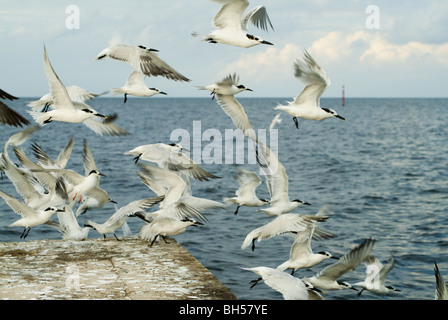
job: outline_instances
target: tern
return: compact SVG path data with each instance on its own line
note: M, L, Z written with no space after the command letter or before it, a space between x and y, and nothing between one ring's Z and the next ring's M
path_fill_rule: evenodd
M20 237L21 239L25 239L28 235L31 229L36 226L44 224L57 212L64 211L55 207L49 207L43 210L36 210L28 206L22 202L15 198L9 195L2 191L0 191L0 195L10 207L14 212L22 216L22 218L9 225L10 228L16 226L25 228L23 232Z
M443 277L440 272L436 262L434 262L434 269L436 281L435 300L448 300L448 293L447 289L446 284Z
M244 91L254 91L239 83L239 76L235 73L228 75L222 80L206 86L195 86L200 90L206 90L211 91L212 99L213 100L216 94L223 95L235 95Z
M158 94L166 95L168 94L156 88L148 88L144 82L146 75L141 72L137 71L133 71L129 76L126 81L124 86L119 88L113 88L110 90L112 94L117 95L124 94L124 103L127 103L127 95L132 95L140 97L151 97Z
M211 179L217 179L218 177L203 169L191 160L192 159L181 151L185 150L188 151L180 145L175 143L168 144L162 143L157 143L153 144L143 145L134 148L124 153L125 155L134 156L134 160L136 164L139 160L155 163L160 167L171 171L185 174L192 177L197 180L202 181L207 181Z
M201 35L195 32L192 33L193 36L202 36L204 41L211 43L218 43L247 48L255 46L260 44L273 45L272 43L264 40L260 37L248 33L248 23L249 21L258 28L268 32L269 28L274 29L264 6L258 6L254 8L243 17L243 14L249 5L249 1L245 0L214 0L222 5L220 10L213 20L213 25L216 29L207 35Z
M314 287L308 282L302 280L280 270L267 267L256 267L252 268L242 268L242 269L254 272L264 280L265 284L282 294L284 300L323 300L323 298L320 294L324 292L319 289ZM250 287L252 288L261 280L258 280Z
M29 121L17 112L9 107L7 105L0 101L0 123L2 123L11 126L17 127L21 127L24 125L29 125L30 123ZM19 99L19 98L12 95L0 89L0 98L3 99L7 99L11 101Z
M184 233L188 227L202 225L202 223L189 218L178 219L167 217L155 217L152 222L142 227L139 232L139 238L150 242L149 244L150 248L160 236L165 242L167 242L165 238L167 237L179 235Z
M311 205L311 204L300 199L295 199L290 202L289 193L289 179L285 168L283 165L269 147L258 140L258 146L256 150L258 163L265 176L268 189L271 197L270 200L270 207L268 208L258 209L269 216L276 216L287 213L292 211L301 205Z
M300 94L291 102L287 106L279 105L273 109L284 111L292 116L297 129L299 128L298 120L297 118L320 121L329 118L335 117L345 121L345 118L337 114L337 112L329 108L322 108L320 105L320 97L330 84L330 80L325 72L310 55L306 50L304 56L305 63L297 59L294 65L295 76L307 85Z
M157 196L159 197L148 198L134 201L117 210L113 215L109 217L107 221L102 224L99 224L91 220L88 220L85 225L85 227L90 227L94 229L98 232L103 235L104 239L106 239L106 234L112 233L117 240L119 240L115 233L116 230L124 225L128 217L140 213L145 213L145 209L149 208L155 205L164 199L164 196Z
M109 117L101 114L85 103L73 101L71 100L67 90L64 86L55 72L49 60L46 49L44 46L44 70L49 82L50 92L53 98L52 110L45 112L40 112L32 110L28 110L28 112L41 127L51 122L56 121L72 123L82 123L99 135L107 134L110 135L125 135L129 133L117 126L112 122L116 119L116 115ZM97 120L102 117L103 122Z
M137 46L122 44L111 46L101 51L93 60L101 60L108 58L125 62L129 64L133 67L134 71L138 71L147 76L161 76L171 80L188 82L191 80L178 72L170 66L157 55L158 50L139 45Z
M352 271L369 256L375 242L375 239L367 239L347 253L337 262L328 266L312 277L303 279L313 284L313 286L323 290L332 290L351 289L357 291L352 285L344 281L338 281L339 278L348 272Z
M283 271L287 269L292 269L291 276L299 269L310 268L317 265L323 261L327 259L334 259L338 260L341 258L333 256L330 252L326 251L320 251L316 253L313 253L311 247L311 242L313 238L316 227L315 222L303 231L301 231L296 234L294 242L290 250L290 255L289 259L276 268ZM321 216L326 212L325 207L317 213L317 216ZM329 233L325 235L325 238L329 238L334 236L333 234Z
M265 205L269 203L269 201L265 199L259 199L256 194L256 190L262 182L262 180L260 176L254 172L242 168L238 168L238 173L235 178L238 182L240 186L236 193L236 197L229 198L225 198L224 201L225 202L237 204L236 210L234 214L238 214L238 212L241 206L254 207L260 207Z
M386 294L390 292L399 292L401 291L391 286L385 285L385 281L387 276L394 267L395 263L393 256L390 259L389 263L383 265L377 257L370 255L364 259L364 263L366 267L366 277L364 281L360 282L354 284L354 286L361 286L362 288L358 294L359 297L365 289L376 294Z
M228 206L216 201L192 196L186 189L187 184L180 176L163 168L147 164L140 166L144 173L138 171L138 174L144 184L154 192L158 196L164 195L165 199L160 203L159 210L148 214L149 217L161 216L173 218L179 220L186 218L197 221L207 221L206 217L201 212L212 209L224 209Z
M248 233L241 247L243 249L247 248L248 246L252 244L252 251L255 251L255 241L259 242L265 240L282 235L289 235L293 236L298 233L306 230L318 222L322 222L326 221L328 217L324 216L302 215L290 213L281 215L275 218L267 224L255 229Z

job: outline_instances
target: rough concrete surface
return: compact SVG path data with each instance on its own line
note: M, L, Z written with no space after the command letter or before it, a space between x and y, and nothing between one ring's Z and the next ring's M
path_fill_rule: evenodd
M21 300L64 300L68 299L93 300L236 300L235 296L221 283L197 260L184 248L172 239L168 239L168 244L162 241L151 247L141 240L133 238L118 242L115 238L93 239L81 241L46 240L19 242L0 242L0 299Z

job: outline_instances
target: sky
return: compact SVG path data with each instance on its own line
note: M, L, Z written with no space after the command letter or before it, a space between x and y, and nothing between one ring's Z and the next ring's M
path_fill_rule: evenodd
M111 44L143 45L159 50L158 55L173 68L190 79L189 83L177 82L160 77L148 77L145 82L150 87L156 87L168 93L172 97L205 97L209 94L194 87L211 84L231 73L240 75L240 83L252 89L252 93L245 92L244 97L295 97L305 86L294 75L292 66L295 60L303 58L303 51L307 50L326 72L332 83L322 97L340 97L344 85L347 97L448 97L448 0L389 1L333 0L304 1L296 0L267 0L251 1L247 11L258 5L265 5L274 29L267 32L249 24L249 32L273 43L273 46L261 45L249 48L234 47L222 44L210 44L190 35L194 31L204 35L213 30L212 19L220 8L220 4L210 0L145 0L97 0L93 1L75 0L66 1L46 0L0 0L0 88L18 97L38 97L50 92L42 63L43 48L45 44L52 65L64 85L77 85L96 93L122 86L132 69L128 64L113 60L93 61L94 56Z

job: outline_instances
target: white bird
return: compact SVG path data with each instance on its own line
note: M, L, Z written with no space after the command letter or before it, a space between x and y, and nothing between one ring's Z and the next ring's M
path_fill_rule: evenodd
M448 293L447 289L446 284L443 277L440 272L436 262L434 264L434 269L436 281L435 300L448 300Z
M184 233L188 227L193 226L202 225L202 223L188 218L181 219L181 220L173 218L160 216L161 217L155 217L152 222L142 227L139 232L139 238L150 242L149 246L152 246L156 240L160 237L166 242L166 237L174 236L179 235Z
M311 242L313 238L316 227L315 222L303 231L298 232L295 237L293 244L290 250L290 256L288 260L278 266L277 269L281 270L292 269L291 276L299 269L308 268L315 266L323 261L327 259L334 259L339 260L339 258L334 256L328 251L320 251L314 254L311 247ZM326 210L326 206L317 213L317 216L322 216ZM324 236L324 238L329 238L334 236L333 234L329 233Z
M256 190L262 182L262 180L260 176L254 172L242 168L238 168L238 173L235 178L238 182L240 186L236 193L236 197L229 198L225 198L224 201L225 202L237 204L236 210L234 214L238 214L238 212L241 206L254 207L260 207L265 205L269 203L269 201L264 199L259 199L256 194Z
M268 208L258 209L269 216L276 216L287 213L292 211L301 205L311 205L307 202L299 199L290 200L289 195L289 179L284 166L278 159L274 152L266 145L258 140L258 147L256 148L257 160L264 174L266 183L270 194L270 207Z
M111 216L110 216L106 222L99 224L91 220L88 220L85 225L85 227L90 227L94 229L98 232L103 235L104 239L106 238L106 234L112 233L117 240L119 240L115 233L116 230L124 225L128 217L133 215L145 213L145 209L149 208L155 205L164 199L163 195L158 197L148 198L134 201L119 209Z
M350 284L344 281L339 281L338 279L348 272L352 271L369 256L375 242L375 239L367 239L347 253L337 262L326 267L314 276L304 279L312 284L313 286L323 290L332 290L351 289L359 291Z
M46 112L41 112L30 110L28 112L39 125L43 126L53 121L73 123L82 123L99 135L107 134L108 135L127 135L128 133L112 122L116 119L116 115L109 117L101 114L85 103L73 101L71 100L67 90L62 83L52 67L47 54L46 48L44 46L44 67L45 73L48 79L50 89L50 93L53 98L53 109ZM98 121L98 118L102 118L104 121Z
M126 81L124 86L119 88L113 88L110 90L112 94L117 95L124 94L124 103L127 103L127 95L132 95L140 97L151 97L157 94L167 95L168 94L156 88L148 88L144 81L146 75L138 71L133 71L129 76Z
M28 235L31 229L36 226L44 224L57 212L62 210L55 207L49 207L43 210L36 210L28 206L17 199L11 196L0 190L0 195L15 213L19 214L22 218L9 225L9 227L23 227L25 228L23 232L20 237L21 239L25 239Z
M360 282L354 284L354 286L361 286L362 288L358 294L359 297L365 289L376 294L386 294L390 292L399 292L401 291L391 286L385 285L385 281L387 276L394 267L395 261L392 255L390 262L385 265L382 264L379 259L371 255L369 255L364 261L366 268L366 277L364 281Z
M23 144L35 133L40 130L41 126L33 125L35 126L30 126L10 136L4 146L4 153L7 158L8 156L8 152L7 150L9 146L15 146L17 147L22 145Z
M269 27L274 29L264 6L258 6L254 8L243 17L243 14L249 5L249 1L245 0L213 0L223 5L220 10L213 20L213 25L216 29L207 35L201 35L195 32L192 33L193 36L202 36L204 41L211 43L221 43L239 47L248 48L260 44L273 45L272 43L264 40L260 37L248 33L248 23L249 21L258 28L268 32Z
M30 123L29 121L20 114L14 110L7 106L7 105L0 101L0 123L2 123L11 126L17 127L21 127L24 125L29 125ZM18 98L0 89L0 98L3 99L13 100L17 100Z
M32 149L33 153L37 159L39 165L47 169L64 169L68 162L72 153L74 145L74 137L72 137L64 148L60 152L56 160L54 160L36 143L32 143Z
M292 236L309 228L316 223L325 221L329 217L322 216L304 215L294 214L284 214L277 217L266 224L249 232L246 237L241 247L243 249L247 248L248 246L252 244L252 252L255 248L255 241L259 242L265 240L282 235L288 235Z
M262 278L256 280L254 285L250 286L252 288L262 279L268 286L282 294L284 300L324 300L320 293L324 293L319 289L315 288L309 283L277 269L266 267L255 267L253 268L242 268L242 269L254 272Z
M213 100L216 94L223 95L235 95L244 91L253 91L252 89L248 88L241 84L239 84L239 77L236 73L227 75L223 80L206 86L195 86L200 90L206 90L211 91L212 99Z
M124 153L125 155L134 156L134 160L136 164L140 160L156 163L160 167L175 172L187 175L201 181L220 178L203 169L191 160L190 157L182 152L185 148L178 144L172 143L173 144L156 143L154 144L142 145Z
M158 50L141 46L137 46L121 44L108 47L101 51L93 60L101 60L108 57L109 58L125 62L131 65L135 71L138 71L148 76L161 76L171 80L188 82L191 80L178 72L170 66L157 55Z
M70 207L65 207L65 211L57 213L59 223L53 223L49 225L56 227L61 234L63 240L74 240L79 241L87 239L89 233L92 228L87 226L81 227L79 224L78 220L77 220L73 211Z
M321 121L322 120L335 117L346 121L345 118L337 114L337 112L329 108L322 108L320 105L320 97L330 84L330 80L325 72L309 54L306 50L304 56L305 63L297 59L294 65L295 76L307 85L296 98L286 106L279 105L273 109L284 111L292 116L297 129L298 127L299 129L298 118Z
M78 86L72 85L74 86L67 86L66 89L71 101L80 103L84 103L95 98L105 94L106 92L99 94L94 93L87 90ZM38 100L29 102L27 105L29 107L34 111L38 111L47 112L49 108L53 108L54 102L53 98L51 93L47 93Z
M160 203L159 210L154 212L148 213L148 218L162 216L181 220L185 219L199 221L207 221L206 217L201 213L207 210L214 209L224 209L228 206L216 201L192 196L189 192L185 192L187 184L179 175L162 168L147 164L139 166L145 173L138 172L138 174L146 186L159 196L164 195L165 199Z
M281 117L281 113L280 113L276 115L271 122L270 127L269 125L269 130L273 130L276 124L280 124L282 121Z

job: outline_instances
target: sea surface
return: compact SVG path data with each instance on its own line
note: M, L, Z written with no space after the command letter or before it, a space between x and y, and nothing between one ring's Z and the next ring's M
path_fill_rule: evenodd
M369 299L390 300L433 300L435 289L434 262L438 264L441 273L448 279L448 99L367 99L347 98L344 107L339 99L323 98L321 104L334 109L349 121L330 119L319 122L300 120L298 131L290 115L282 114L282 122L276 125L277 137L266 130L277 112L273 108L279 103L284 103L291 98L245 98L242 93L238 99L244 107L255 130L266 135L268 144L277 144L279 160L283 163L289 176L290 198L308 201L312 206L301 206L293 212L300 214L315 214L322 206L330 205L331 218L319 226L335 234L335 238L312 242L313 251L326 250L340 257L369 237L377 239L372 254L386 263L393 254L396 263L386 282L402 291L382 296L365 291L360 297L354 290L327 291L323 296L329 300ZM239 166L259 173L259 167L247 156L242 164L225 160L225 154L236 140L229 133L236 127L212 98L130 98L124 105L122 98L104 98L95 99L89 104L104 114L118 113L117 124L128 131L129 135L121 137L98 136L81 124L51 123L44 127L21 147L34 160L30 144L36 143L55 159L71 137L75 137L75 146L67 167L83 174L82 157L83 139L87 140L100 171L107 176L101 178L101 185L120 206L135 200L155 195L139 179L136 173L138 169L132 158L122 153L143 144L180 142L190 148L204 169L221 178L208 181L192 181L193 195L219 201L233 196L238 186L234 176ZM233 205L226 210L206 212L207 224L189 230L175 238L241 300L281 300L283 296L261 282L251 290L249 282L259 276L242 268L261 266L275 267L287 260L292 242L290 237L277 237L257 243L255 251L240 248L248 232L272 220L255 208L242 207L237 216ZM0 242L19 242L22 228L7 228L18 217L0 198ZM101 209L90 211L80 218L80 224L89 219L102 223L116 210L110 202ZM40 226L32 229L26 241L41 239L61 239L60 234L52 227ZM362 281L367 274L363 264L354 271L346 274L340 279L352 283ZM28 117L26 103L36 98L23 98L6 104ZM335 260L328 260L310 269L300 270L294 274L298 277L311 276ZM10 135L21 130L1 125L0 139L3 145ZM18 196L10 181L4 176L0 181L0 190ZM143 224L138 218L128 218L130 231L135 235ZM270 198L264 182L257 191L260 198ZM89 238L102 238L92 229ZM19 164L10 148L10 157ZM163 241L153 245L163 246Z

